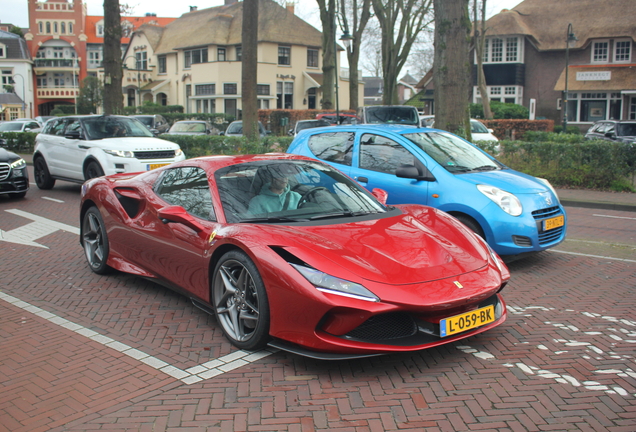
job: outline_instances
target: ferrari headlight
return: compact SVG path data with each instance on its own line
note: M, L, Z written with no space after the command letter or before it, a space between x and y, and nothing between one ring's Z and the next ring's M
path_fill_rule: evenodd
M11 168L16 169L20 169L25 167L26 165L26 164L25 160L21 158L15 161L10 164Z
M538 180L548 187L552 192L558 201L559 201L559 198L556 192L556 191L547 179L541 178L536 177L537 181Z
M134 156L134 152L130 151L120 150L114 150L104 149L104 152L110 155L118 157L129 158L133 158Z
M517 197L510 193L493 186L487 185L477 185L477 189L487 197L497 204L505 212L513 216L520 216L523 210L521 203Z
M362 285L338 278L312 268L290 263L298 271L311 283L316 287L319 291L367 301L376 302L381 301L378 297Z
M499 259L497 255L494 251L482 237L475 233L475 237L481 242L488 251L490 255L490 256L496 265L500 272L502 271L501 265Z

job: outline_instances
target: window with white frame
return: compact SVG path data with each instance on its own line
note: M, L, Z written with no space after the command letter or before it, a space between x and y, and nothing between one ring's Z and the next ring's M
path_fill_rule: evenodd
M145 70L149 67L146 66L148 65L147 60L147 52L145 51L141 51L143 52L139 52L135 53L136 63L135 69L139 70Z
M319 51L316 49L308 48L307 51L307 67L318 68L319 64Z
M218 47L217 50L217 61L221 62L226 61L226 48L224 47Z
M0 58L6 58L6 47L5 45L0 43Z
M632 96L631 99L630 107L629 118L631 120L636 120L636 96Z
M614 62L619 63L626 63L631 61L631 48L632 42L628 39L624 40L616 40L614 50Z
M96 35L99 37L104 37L104 26L103 21L101 21L97 23L96 28Z
M287 46L279 46L278 49L278 64L281 65L290 65L291 47Z
M523 86L487 86L490 101L494 101L508 103L523 104ZM476 85L473 89L473 103L482 103L482 99L478 88Z
M224 83L223 86L223 93L227 95L230 94L230 95L234 95L238 94L238 87L237 83Z
M270 95L270 85L268 84L258 84L257 87L257 95Z
M521 38L517 37L508 37L504 38L487 38L484 45L483 60L484 63L516 63L522 61L521 44Z
M596 63L604 63L608 62L609 56L609 41L597 41L592 44L592 57L591 62Z

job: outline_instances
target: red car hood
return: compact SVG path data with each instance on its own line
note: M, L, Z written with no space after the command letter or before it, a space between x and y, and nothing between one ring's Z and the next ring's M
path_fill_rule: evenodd
M444 213L431 208L416 206L402 206L403 215L376 220L334 225L289 227L277 226L276 229L292 252L320 270L333 274L311 258L311 254L302 254L298 251L308 250L332 262L363 279L381 283L396 284L412 284L452 277L482 268L487 264L488 253L484 246L466 229L457 221L452 220Z

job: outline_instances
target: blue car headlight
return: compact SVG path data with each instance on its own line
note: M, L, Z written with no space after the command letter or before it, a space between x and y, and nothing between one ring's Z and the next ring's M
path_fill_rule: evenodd
M321 292L329 293L366 301L377 302L381 301L378 297L362 285L334 277L318 270L308 267L290 263L298 271Z
M521 202L515 195L493 186L487 185L477 185L477 189L487 197L497 204L501 209L512 216L518 216L522 214L523 208Z
M558 202L560 202L559 198L556 192L556 191L547 179L536 177L537 181L538 180L548 187L552 192L556 198Z

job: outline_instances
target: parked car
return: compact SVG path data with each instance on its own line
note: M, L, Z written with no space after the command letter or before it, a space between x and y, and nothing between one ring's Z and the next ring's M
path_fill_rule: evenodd
M15 198L23 198L26 194L29 188L29 179L27 165L24 159L20 156L3 148L0 148L0 195L6 195Z
M85 183L80 212L80 237L89 269L100 275L112 269L156 279L183 292L198 306L215 314L216 321L230 342L240 349L254 350L269 346L316 358L333 359L418 350L457 341L498 326L506 319L506 307L500 292L511 277L505 265L486 243L448 214L426 206L385 206L383 190L371 193L325 163L292 155L273 154L200 157L141 174L104 177ZM268 202L267 210L258 207Z
M415 107L406 105L377 105L373 106L364 106L358 108L358 116L362 124L393 124L406 125L418 127L420 123L419 117L419 113Z
M297 135L301 130L318 127L330 126L331 124L328 120L316 119L314 120L301 120L297 121L294 128L289 130L288 135L293 136Z
M636 142L636 121L632 120L603 120L595 123L590 127L585 136L588 139L600 139L621 142Z
M486 127L482 122L477 119L470 119L471 133L473 141L499 141L495 135L493 130ZM435 119L435 115L427 115L423 116L420 116L421 127L434 127Z
M151 170L186 158L177 144L157 138L139 121L131 117L103 115L63 117L49 121L42 132L36 136L36 142L33 158L35 182L40 189L52 189L57 179L81 183L89 179L105 175Z
M355 124L359 122L359 118L355 114L347 113L320 113L316 115L316 120L324 120L328 121L331 125L344 124Z
M36 116L34 120L36 120L41 126L42 128L46 123L47 121L53 118L56 118L56 116Z
M239 121L234 121L229 124L225 132L221 132L220 135L233 136L243 136L242 120L237 120ZM260 121L258 122L259 134L262 138L272 133L270 131L266 131L264 127Z
M160 134L165 133L170 129L170 124L163 116L158 114L152 115L132 115L131 117L135 118L143 124L156 136Z
M31 118L26 120L19 120L7 121L0 124L0 132L28 132L39 133L41 130L40 124Z
M564 240L566 232L566 214L549 182L510 169L471 143L451 133L435 129L394 126L350 125L302 131L290 145L287 152L316 158L329 163L354 179L367 189L380 188L388 191L388 204L412 203L428 205L444 211L454 216L486 240L497 253L504 256L544 250L555 246Z
M219 135L220 131L214 127L207 121L191 120L185 121L179 121L174 123L170 128L167 133L173 135Z

